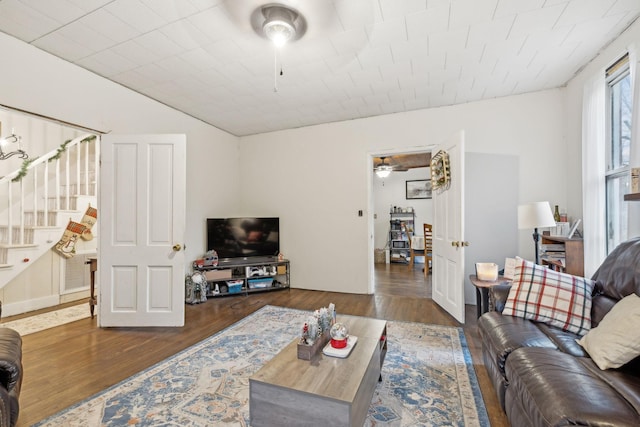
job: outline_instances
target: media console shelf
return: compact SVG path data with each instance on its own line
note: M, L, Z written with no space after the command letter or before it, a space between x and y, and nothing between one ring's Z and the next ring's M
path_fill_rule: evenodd
M265 261L249 262L243 260L236 262L223 262L216 266L200 266L194 265L194 270L203 272L209 283L207 297L214 297L230 295L237 295L278 290L289 289L290 285L290 264L288 260L274 261Z

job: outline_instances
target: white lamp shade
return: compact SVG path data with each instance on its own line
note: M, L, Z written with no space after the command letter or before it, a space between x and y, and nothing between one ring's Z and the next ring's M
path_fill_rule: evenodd
M557 226L553 216L550 205L548 201L544 201L542 202L536 202L518 206L518 229L531 229L545 227L550 227Z

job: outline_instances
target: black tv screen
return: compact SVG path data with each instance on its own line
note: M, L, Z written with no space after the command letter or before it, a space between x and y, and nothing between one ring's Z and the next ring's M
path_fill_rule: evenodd
M279 218L266 218L245 217L241 218L207 218L207 251L214 249L220 260L241 258L276 257L279 252Z

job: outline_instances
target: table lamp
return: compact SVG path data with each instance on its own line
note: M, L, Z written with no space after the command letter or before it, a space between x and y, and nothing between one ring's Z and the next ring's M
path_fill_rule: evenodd
M552 227L556 225L552 212L551 207L548 201L541 202L537 202L521 205L518 206L518 229L534 229L533 238L535 245L535 260L536 264L539 264L539 237L538 228L545 227Z

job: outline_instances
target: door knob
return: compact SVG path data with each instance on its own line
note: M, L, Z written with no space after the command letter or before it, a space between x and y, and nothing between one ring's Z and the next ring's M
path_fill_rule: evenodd
M452 241L451 244L454 247L460 247L460 242L456 241Z
M462 246L466 247L469 246L470 243L467 241L463 241L462 244Z
M177 252L181 250L182 248L183 247L179 244L175 244L173 247L173 250Z

